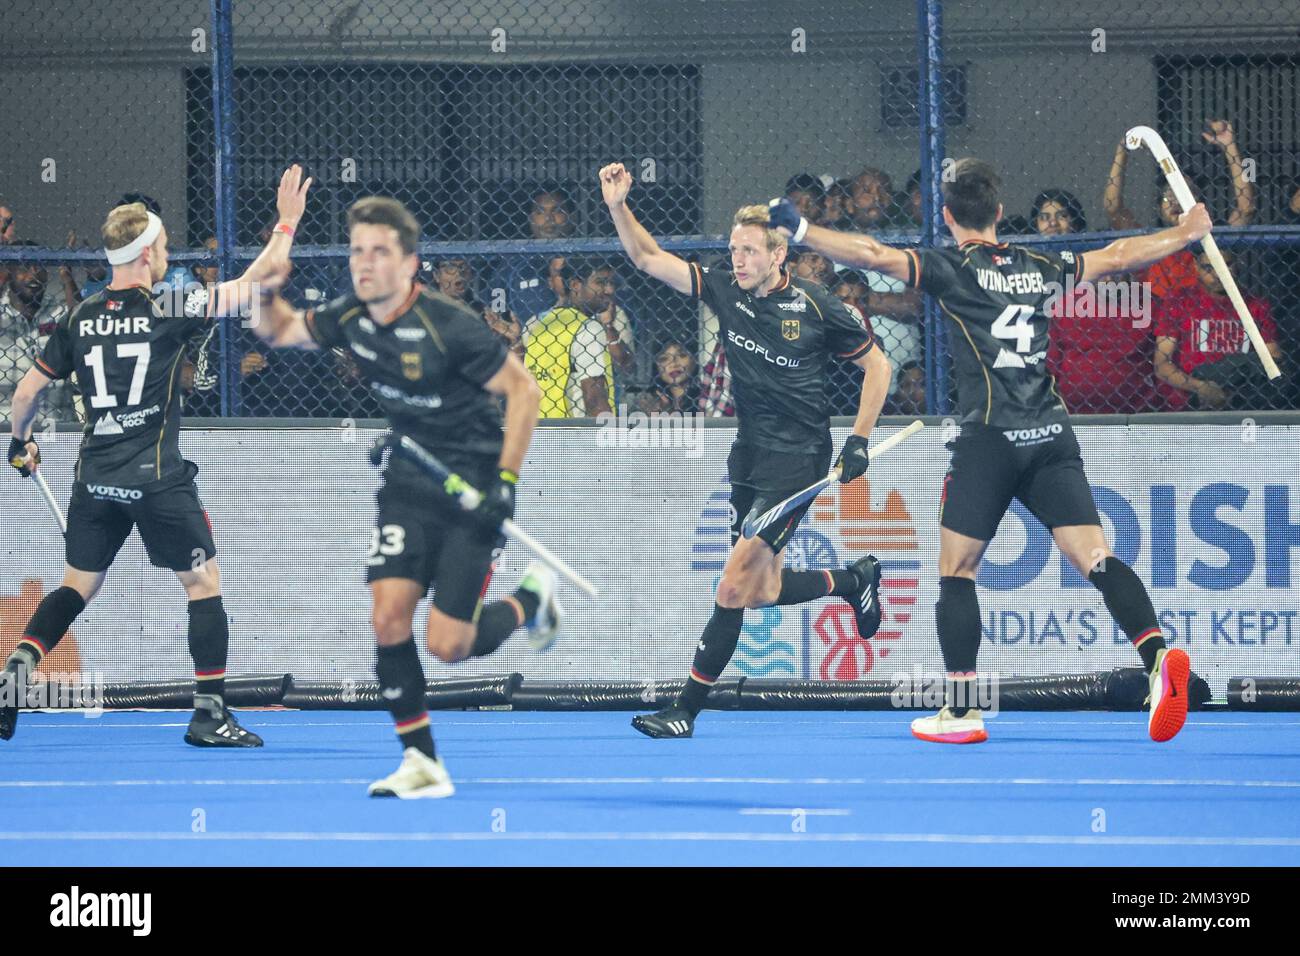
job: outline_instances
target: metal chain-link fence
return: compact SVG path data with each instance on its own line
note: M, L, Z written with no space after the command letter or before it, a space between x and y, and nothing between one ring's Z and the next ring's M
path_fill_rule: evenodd
M348 292L346 209L371 193L400 198L422 223L422 281L470 304L544 383L544 416L581 417L615 409L733 414L730 383L716 315L635 271L617 243L595 174L605 162L623 162L635 177L630 206L649 231L682 257L727 267L726 236L736 208L785 193L814 221L907 245L950 241L934 208L943 173L954 157L980 155L1003 175L1003 235L1039 248L1087 250L1127 232L1157 228L1173 214L1150 154L1120 148L1126 128L1148 124L1160 131L1212 215L1243 295L1285 373L1278 383L1264 380L1227 297L1194 249L1110 286L1073 290L1056 304L1050 366L1072 412L1297 408L1292 359L1300 347L1300 40L1300 14L1279 0L1223 6L1165 0L1074 5L1000 4L993 23L987 9L960 3L765 2L416 2L412 0L252 3L0 3L0 131L0 418L7 418L9 397L54 320L106 279L96 233L106 211L127 193L151 196L169 229L175 282L206 282L246 266L274 223L275 184L286 164L299 161L316 181L296 241L289 299L305 306ZM195 343L184 381L187 414L360 419L379 414L349 361L338 355L265 348L234 321ZM884 275L842 268L796 247L788 257L792 273L823 283L869 321L894 367L886 413L952 412L949 340L935 304ZM856 412L861 371L836 362L826 385L833 414ZM64 385L47 406L47 417L75 418L77 397Z

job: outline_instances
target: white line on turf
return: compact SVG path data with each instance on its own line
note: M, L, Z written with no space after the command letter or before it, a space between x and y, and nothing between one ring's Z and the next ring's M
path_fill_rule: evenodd
M719 785L832 786L988 786L1077 787L1183 787L1287 789L1300 789L1300 781L1270 780L1086 778L827 778L717 777L497 777L493 778L457 778L456 783L463 785L503 786L592 786ZM0 781L0 790L22 788L90 788L146 786L231 786L355 785L371 782L366 778L238 779L173 779L84 780L20 780Z
M835 808L742 808L738 812L742 815L792 816L796 814L802 814L808 816L849 816L853 812L849 809Z
M0 833L0 841L86 842L93 841L167 842L199 841L366 842L388 843L482 841L502 842L531 841L585 842L627 841L664 842L681 841L787 843L903 843L1103 846L1193 846L1300 847L1300 837L1188 836L1035 835L920 833L775 833L676 831L656 832L455 832L299 832L287 831L190 833L182 831L155 832L145 831L104 832L86 831L55 832L17 831Z

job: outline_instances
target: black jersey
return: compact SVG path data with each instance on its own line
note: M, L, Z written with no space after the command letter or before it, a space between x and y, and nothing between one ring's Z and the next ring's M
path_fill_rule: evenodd
M1017 429L1066 420L1066 408L1046 367L1050 318L1044 307L1050 297L1074 281L1082 281L1083 254L1032 251L1018 246L971 240L956 248L909 250L909 284L935 296L948 323L950 352L953 358L961 420Z
M758 297L740 287L730 272L691 264L692 297L699 298L718 315L738 420L738 440L781 452L813 453L829 442L829 409L826 387L829 360L833 356L847 361L857 359L875 346L873 333L821 284L786 275L767 296Z
M187 474L179 448L181 390L178 383L186 347L206 327L206 297L190 295L180 316L168 316L162 304L170 298L155 300L147 287L136 286L125 289L105 289L87 298L56 325L34 367L56 381L74 375L83 398L86 420L76 473L79 482L137 489L160 487Z
M314 340L323 347L345 349L355 358L363 381L368 385L394 429L420 443L448 463L481 462L486 458L499 456L503 440L500 405L482 386L500 370L508 357L506 348L481 317L460 302L417 283L390 323L382 325L371 320L366 306L352 293L306 313L306 325Z

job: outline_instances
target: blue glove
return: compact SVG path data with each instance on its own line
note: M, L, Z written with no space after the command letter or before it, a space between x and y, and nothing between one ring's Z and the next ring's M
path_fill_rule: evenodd
M807 230L808 222L800 214L798 210L789 199L784 197L770 200L769 205L769 227L774 228L785 228L790 234L794 242L801 242Z

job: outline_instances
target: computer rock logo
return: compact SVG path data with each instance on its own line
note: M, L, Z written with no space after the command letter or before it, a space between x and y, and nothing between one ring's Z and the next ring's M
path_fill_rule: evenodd
M838 570L868 553L876 555L882 565L881 598L884 614L880 629L869 642L858 638L851 608L842 599L830 598L804 604L747 611L741 639L731 666L743 675L853 681L871 674L877 660L888 658L913 621L919 583L920 547L912 514L898 489L875 487L876 509L869 480L865 477L845 486L834 484L818 498L785 549L785 567L795 570ZM691 560L691 570L711 573L714 586L725 564L730 545L729 487L724 477L720 487L711 494L697 521Z

